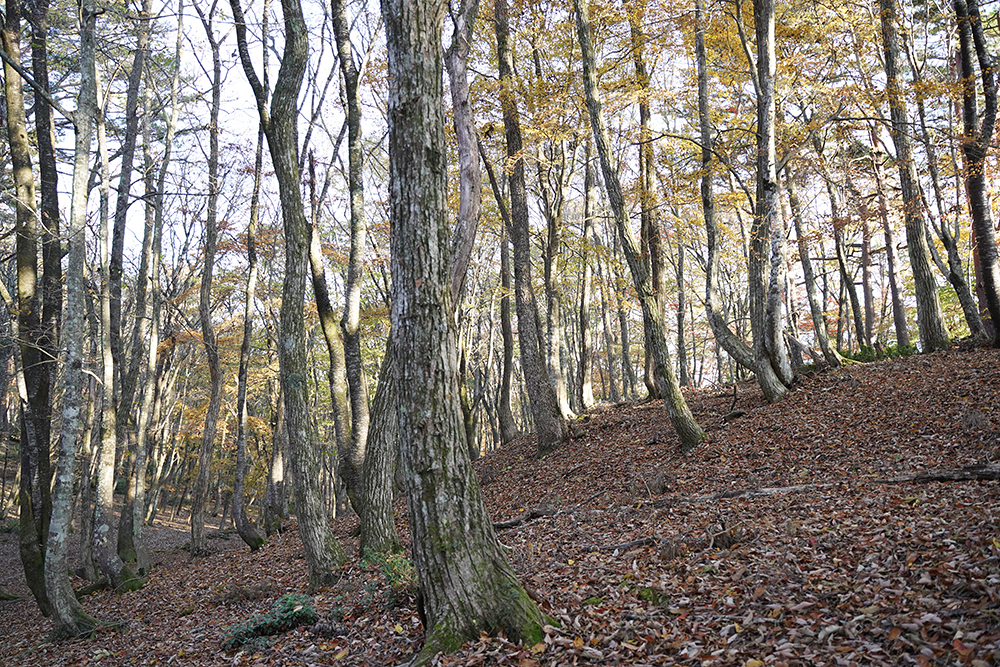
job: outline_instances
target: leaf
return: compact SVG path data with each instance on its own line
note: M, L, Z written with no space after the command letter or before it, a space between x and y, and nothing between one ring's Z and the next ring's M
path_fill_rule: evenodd
M334 657L335 660L341 660L345 657L346 657L349 651L350 650L345 648L341 652L337 653Z
M546 649L546 644L543 642L539 642L531 647L532 652L536 654L542 654Z

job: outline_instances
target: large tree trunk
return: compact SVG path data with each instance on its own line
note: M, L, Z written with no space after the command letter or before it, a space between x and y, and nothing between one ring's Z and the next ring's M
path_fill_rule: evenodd
M286 33L282 60L269 111L263 87L254 70L247 42L246 27L239 0L231 0L242 65L256 97L261 121L264 125L280 195L285 241L285 274L283 283L278 348L282 388L285 399L285 416L299 529L309 570L309 588L313 589L334 583L337 578L336 571L346 560L346 553L333 535L325 512L318 471L318 450L309 415L308 374L305 350L304 295L309 243L309 227L302 205L297 135L298 97L308 57L308 38L300 0L281 0Z
M67 282L66 354L62 428L53 497L53 506L45 558L45 588L53 616L53 634L58 637L76 637L90 633L98 622L87 614L75 596L70 583L67 563L68 541L70 536L71 508L76 459L77 439L81 429L83 396L83 350L86 290L84 279L84 267L86 256L86 221L90 149L92 137L93 116L96 111L96 74L94 68L96 5L87 2L81 5L81 83L75 120L76 136Z
M590 35L589 0L574 0L578 36L581 48L587 104L596 147L601 164L606 188L616 222L618 233L632 276L642 310L646 342L653 354L658 388L665 401L671 422L680 440L682 449L690 450L704 438L704 432L694 419L679 387L669 354L660 311L651 283L651 279L643 262L628 219L618 174L611 162L609 133L603 117L596 73L596 57Z
M389 93L389 126L393 292L393 352L398 387L421 387L421 391L399 391L399 428L415 564L420 577L429 637L415 664L427 664L439 650L453 650L481 632L504 631L511 640L532 644L542 638L542 615L515 578L499 547L466 452L457 387L457 353L447 249L445 137L443 128L440 32L446 5L440 0L384 0L383 5L390 75L396 84Z
M506 138L508 160L514 162L508 172L511 223L509 231L513 245L513 265L521 360L537 437L537 454L542 457L554 450L567 436L567 427L560 410L555 392L549 379L544 360L538 309L531 278L531 246L521 131L517 107L514 99L513 60L509 45L509 29L507 0L494 0L494 13L500 78L502 86L501 98Z
M885 58L886 88L890 109L891 133L896 152L896 161L899 167L901 192L903 201L907 242L916 295L918 326L922 351L927 352L947 348L949 344L948 333L944 325L934 275L931 269L922 210L922 202L918 188L918 182L909 133L906 106L899 87L899 50L897 34L897 9L896 0L880 0L882 38Z
M23 385L21 400L21 473L19 495L20 524L19 547L27 583L42 613L48 615L50 611L46 597L44 575L45 549L51 512L50 479L51 375L54 359L43 347L44 334L40 317L40 301L38 291L37 249L39 236L35 206L36 199L21 77L5 59L4 67L6 118L15 200L15 246L17 281L17 327ZM21 56L20 2L8 0L4 24L0 34L3 50L11 61L19 63Z
M979 275L992 325L995 346L1000 348L1000 271L986 175L985 160L992 139L997 109L997 95L994 74L994 64L986 43L978 7L977 0L954 0L960 38L961 74L963 85L963 136L962 149L965 162L965 176L976 241L976 251L979 264ZM978 59L983 90L985 107L981 127L978 118L973 51Z

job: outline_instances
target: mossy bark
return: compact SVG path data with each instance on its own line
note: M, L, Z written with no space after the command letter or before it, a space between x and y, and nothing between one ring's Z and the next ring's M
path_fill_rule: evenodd
M391 78L395 83L389 97L390 207L393 291L392 306L392 348L398 394L401 459L413 545L413 559L420 579L428 627L428 642L414 664L427 664L437 652L452 650L483 632L504 631L512 641L531 641L541 637L543 617L516 578L499 547L468 457L458 389L458 351L450 276L446 178L447 154L444 131L441 49L441 28L447 4L441 0L382 0Z

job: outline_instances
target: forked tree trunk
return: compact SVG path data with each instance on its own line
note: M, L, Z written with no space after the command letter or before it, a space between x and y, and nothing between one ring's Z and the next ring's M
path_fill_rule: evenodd
M517 581L498 544L467 454L458 395L457 353L447 247L445 136L442 108L441 27L447 4L441 0L384 0L383 7L390 75L395 84L389 96L390 209L393 282L392 345L399 395L399 429L415 561L425 604L428 632L426 645L412 664L428 664L438 651L458 649L462 642L485 632L504 631L509 639L530 645L542 638L542 615Z
M345 552L333 535L325 511L319 479L319 453L309 414L308 373L305 350L304 295L309 243L309 226L303 209L298 162L298 136L297 131L298 97L308 57L308 37L300 0L281 0L286 35L281 64L269 110L263 86L254 71L247 41L247 30L239 0L231 0L241 62L256 99L261 122L265 129L280 196L285 242L285 274L282 292L278 346L282 388L285 399L285 415L299 529L309 571L309 589L315 589L337 581L336 571L347 559Z

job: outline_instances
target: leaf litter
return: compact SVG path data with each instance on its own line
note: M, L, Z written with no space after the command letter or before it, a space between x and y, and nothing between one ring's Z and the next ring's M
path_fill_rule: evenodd
M534 440L528 435L475 463L489 508L516 572L549 619L543 641L528 647L486 634L434 662L442 666L515 665L736 665L747 667L806 665L990 665L1000 663L1000 495L996 481L906 482L905 474L998 462L1000 446L1000 351L970 348L805 374L782 402L768 406L753 385L697 390L687 393L694 413L709 433L706 442L687 455L680 453L661 403L602 405L574 423L570 440L543 461L534 459ZM297 629L245 650L225 652L220 648L229 628L268 608L285 593L305 593L305 557L294 525L253 554L234 537L214 542L214 554L192 560L179 546L187 536L183 525L153 527L155 567L144 589L122 596L103 591L85 598L85 608L109 624L89 640L49 643L50 624L28 599L1 603L0 663L15 665L384 665L405 663L422 645L423 631L412 596L399 596L376 565L358 562L354 517L334 521L335 533L352 554L338 584L311 596L322 624ZM25 593L14 536L3 535L4 591ZM396 515L405 540L405 507L399 502ZM746 415L726 422L735 407Z

